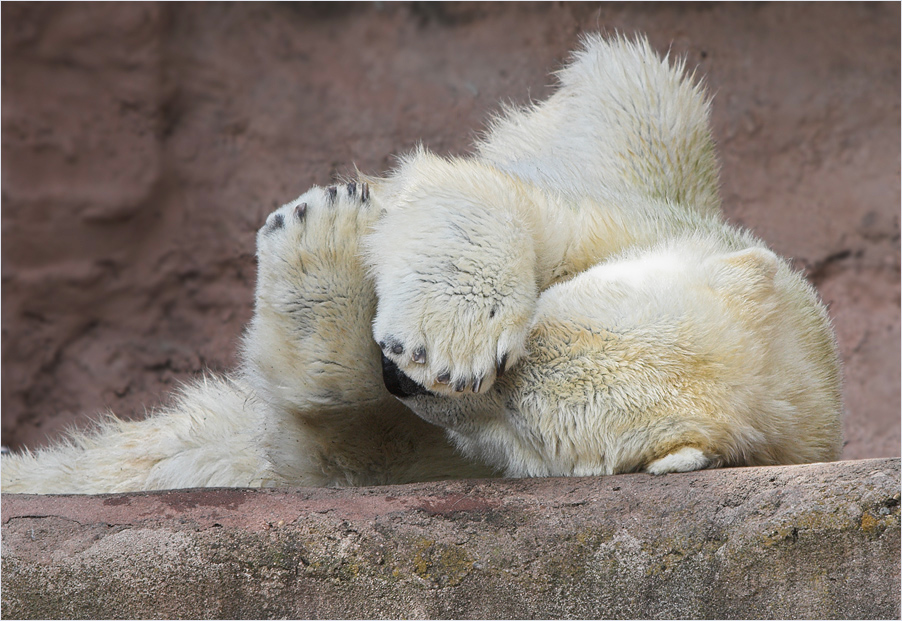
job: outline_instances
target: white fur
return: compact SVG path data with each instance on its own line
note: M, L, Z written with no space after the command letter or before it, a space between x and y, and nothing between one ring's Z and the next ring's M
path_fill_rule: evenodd
M653 462L646 467L647 472L658 475L673 472L688 472L696 470L703 469L709 465L710 461L699 448L685 447L673 453L671 453Z
M443 159L418 149L378 188L377 199L385 213L366 242L367 262L375 276L379 303L373 329L377 340L403 344L403 352L384 351L406 374L433 392L404 401L425 419L446 428L463 453L490 463L509 476L601 474L638 470L690 448L702 451L706 459L664 461L703 466L787 463L838 459L841 445L840 375L835 340L824 308L808 283L752 236L721 221L717 191L717 168L708 123L708 103L699 87L683 76L683 65L659 60L644 41L590 39L561 76L561 87L548 101L498 119L472 159ZM440 272L452 261L473 266L490 292L478 301L451 299L458 292ZM520 363L496 384L495 359L507 348ZM515 270L501 269L514 232L523 251ZM504 301L502 321L488 318L485 307ZM454 221L454 243L432 233ZM424 347L426 363L410 360L410 347ZM439 373L451 369L451 384L436 382ZM479 379L480 395L469 389ZM416 247L404 242L419 235ZM425 268L430 278L414 277Z
M95 431L46 450L2 457L3 492L88 493L201 486L360 485L488 475L495 471L514 476L602 474L641 470L658 473L724 465L771 464L836 459L840 449L840 378L835 342L825 310L811 287L752 235L724 224L719 213L718 176L704 92L682 67L658 58L644 40L590 38L560 75L560 89L544 103L498 117L471 158L442 158L418 148L388 178L327 189L315 188L272 214L258 235L258 277L255 314L245 336L241 367L232 378L211 377L187 388L171 407L137 423L108 419ZM411 378L433 392L400 402L387 393L381 381L380 349Z
M589 35L568 66L558 72L561 88L545 102L522 110L509 110L494 121L486 138L478 145L478 158L537 186L560 194L572 202L587 198L601 200L632 198L662 200L710 214L719 214L718 169L708 121L709 103L700 85L692 78L684 77L685 60L677 60L673 65L658 57L644 38L632 40L617 36L606 40L597 35Z
M217 377L206 377L183 390L175 405L138 422L124 422L111 416L102 418L92 434L78 434L52 448L2 457L2 491L38 493L102 493L204 486L241 486L256 487L274 484L273 473L268 470L257 436L258 418L261 411L247 387L240 381Z
M838 366L829 325L813 291L774 254L758 245L736 251L723 248L748 238L736 232L740 239L693 236L614 258L550 288L541 294L527 344L529 354L485 395L453 397L423 394L404 401L421 416L448 429L463 453L490 463L509 476L549 476L607 474L645 470L650 472L683 471L687 466L764 465L838 459L841 440ZM688 459L686 449L698 450L705 459Z
M406 157L393 175L377 184L375 196L385 214L366 243L368 263L375 279L379 302L373 331L384 352L409 376L431 390L445 394L490 388L503 357L510 367L525 354L526 333L535 307L536 293L631 245L654 243L665 229L698 227L699 216L718 219L717 168L708 122L708 103L700 88L682 77L683 62L673 67L655 55L645 40L588 38L570 66L560 72L561 88L545 102L523 110L511 110L495 121L474 158L445 160L420 149ZM416 351L425 352L425 363L412 357ZM451 375L449 382L436 381L443 374Z

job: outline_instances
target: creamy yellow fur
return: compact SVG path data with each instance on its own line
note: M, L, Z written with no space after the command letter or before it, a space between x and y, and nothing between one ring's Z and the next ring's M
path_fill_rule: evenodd
M811 287L751 234L726 225L720 214L714 149L708 125L708 103L698 85L683 76L683 66L658 59L645 41L591 38L561 75L561 88L545 102L498 119L472 159L443 159L420 149L408 156L394 174L376 185L374 194L384 214L364 244L379 298L373 333L388 358L410 378L431 392L403 400L420 416L446 428L465 454L487 461L509 476L601 474L645 469L657 473L710 466L788 463L838 459L841 448L840 372L834 336L825 310Z
M759 465L837 460L841 447L839 379L831 330L812 290L776 256L760 246L725 253L718 238L689 237L614 258L545 291L540 298L527 343L528 355L484 394L414 396L404 401L422 417L447 428L464 453L485 460L509 476L586 475L646 470L656 473L726 465Z
M95 430L52 448L2 458L3 492L88 493L203 486L360 485L503 474L514 476L603 474L639 470L660 474L723 465L787 463L836 459L841 448L839 364L830 322L813 289L756 238L721 221L717 171L703 90L682 68L657 57L644 40L590 38L560 75L561 88L544 103L521 110L508 110L495 121L471 158L442 158L418 148L388 178L310 191L271 214L258 235L258 279L255 314L244 339L242 365L232 378L209 377L186 388L171 407L137 423L108 418ZM408 377L432 391L398 401L383 386L379 347Z

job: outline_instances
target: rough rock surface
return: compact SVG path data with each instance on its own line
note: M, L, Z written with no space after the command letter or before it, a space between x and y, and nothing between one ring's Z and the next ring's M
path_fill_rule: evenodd
M799 466L705 471L656 477L642 474L592 478L470 481L356 489L204 490L101 496L7 496L3 498L2 601L4 618L319 618L898 618L900 613L900 471L898 458Z
M501 99L522 103L551 92L547 70L559 67L583 30L647 32L655 48L687 56L716 95L712 122L723 163L723 191L728 217L751 228L810 274L832 309L846 367L846 459L900 455L900 287L899 227L900 179L900 9L897 3L831 4L637 4L551 3L519 4L412 4L2 3L2 442L14 448L43 445L75 421L107 408L131 418L162 402L176 383L208 368L221 370L234 365L238 334L252 312L254 232L269 211L308 188L354 168L375 174L391 166L391 156L421 141L441 153L462 153Z

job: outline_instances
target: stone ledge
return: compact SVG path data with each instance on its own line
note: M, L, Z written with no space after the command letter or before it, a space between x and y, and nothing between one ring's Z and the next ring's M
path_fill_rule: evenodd
M900 613L900 460L896 458L798 466L715 470L655 477L641 474L594 478L461 481L359 489L201 490L96 496L4 496L2 500L2 617L178 618L357 617L526 618L535 617L719 617L898 618Z

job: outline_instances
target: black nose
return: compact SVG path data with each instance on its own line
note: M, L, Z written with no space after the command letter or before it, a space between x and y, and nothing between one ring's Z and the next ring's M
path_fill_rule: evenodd
M393 395L400 398L405 398L428 393L427 390L415 382L400 370L395 363L382 354L383 381L388 391Z

